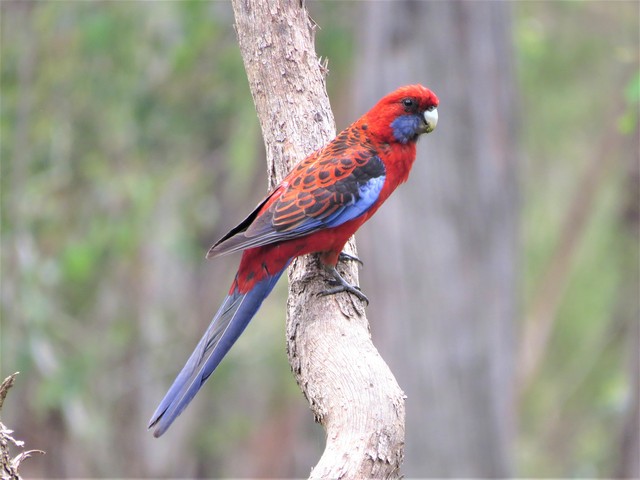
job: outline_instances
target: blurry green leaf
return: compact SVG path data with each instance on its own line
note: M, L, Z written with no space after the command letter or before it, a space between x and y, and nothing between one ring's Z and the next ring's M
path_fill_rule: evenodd
M228 142L227 161L231 175L230 183L233 191L246 191L252 180L251 170L255 170L257 158L256 157L257 152L259 127L257 118L255 114L255 109L250 105L246 105L241 110Z
M68 401L73 398L80 396L86 391L88 383L94 363L94 359L84 351L76 352L65 352L65 360L53 374L43 378L39 386L36 397L36 406L41 410L45 411L51 409L60 408Z
M640 100L640 69L631 80L628 84L625 89L625 96L626 100L630 103L638 103Z
M621 133L628 135L634 133L638 127L639 106L640 98L640 72L639 70L626 86L624 93L625 98L628 104L625 113L618 118L618 128Z
M87 54L94 54L102 52L108 47L113 44L113 39L114 31L117 31L117 26L112 21L111 16L104 11L98 11L83 19L81 25L83 36L82 40Z
M631 134L636 131L638 124L638 113L636 109L632 108L628 108L626 112L618 118L618 128L621 133L626 135Z
M70 281L77 283L82 283L86 282L88 278L94 274L94 269L99 260L95 246L87 242L82 243L78 242L71 245L63 252L62 259L62 263L63 275Z
M546 42L543 24L535 18L527 18L526 21L522 21L519 26L516 33L518 46L521 53L530 59L537 59L542 57L546 50Z

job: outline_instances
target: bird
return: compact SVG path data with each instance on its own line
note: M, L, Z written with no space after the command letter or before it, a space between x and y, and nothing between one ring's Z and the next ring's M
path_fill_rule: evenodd
M190 357L153 414L148 426L156 437L161 436L188 405L250 322L285 270L296 256L315 253L331 279L323 295L347 292L368 304L368 300L358 287L347 282L336 269L339 260L360 260L342 251L347 241L378 209L398 186L407 180L416 158L416 143L420 135L434 131L438 120L438 98L429 88L416 84L401 87L385 96L359 119L342 131L329 143L299 162L248 216L213 245L205 256L211 258L242 251L240 264L228 294Z

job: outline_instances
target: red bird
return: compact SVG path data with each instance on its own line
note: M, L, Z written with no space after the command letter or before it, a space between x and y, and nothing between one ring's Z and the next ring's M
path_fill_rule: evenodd
M340 257L351 258L341 253L346 242L366 220L372 216L398 185L406 181L416 156L416 142L421 134L433 131L436 126L438 99L432 91L419 84L400 88L381 99L369 112L339 134L335 139L300 162L248 217L210 248L208 258L244 250L237 274L227 296L198 345L151 418L149 428L155 428L154 437L162 435L193 398L246 327L293 258L310 253L318 253L325 268L333 277L332 288L322 293L350 292L362 300L368 301L360 290L343 279L335 268Z

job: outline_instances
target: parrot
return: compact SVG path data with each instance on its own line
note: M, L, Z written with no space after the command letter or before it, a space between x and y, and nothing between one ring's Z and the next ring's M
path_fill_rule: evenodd
M328 288L320 293L325 295L347 292L368 304L368 300L358 287L347 282L336 269L338 260L360 260L342 251L347 241L378 209L398 186L407 180L416 156L416 143L421 134L433 132L437 124L439 99L429 88L416 84L401 87L385 96L363 116L341 132L329 143L299 162L250 214L209 249L205 258L211 258L242 251L240 264L228 294L190 357L153 414L148 427L156 438L161 436L188 405L245 329L292 260L299 255L317 254L321 264L331 278Z

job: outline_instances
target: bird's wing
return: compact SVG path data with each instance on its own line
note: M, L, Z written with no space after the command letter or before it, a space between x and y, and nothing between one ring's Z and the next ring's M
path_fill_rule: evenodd
M323 150L299 163L285 179L248 217L213 246L207 256L211 257L301 237L322 229L336 227L363 214L375 203L383 187L386 176L385 166L380 157L370 150L346 150L337 155L334 150Z

